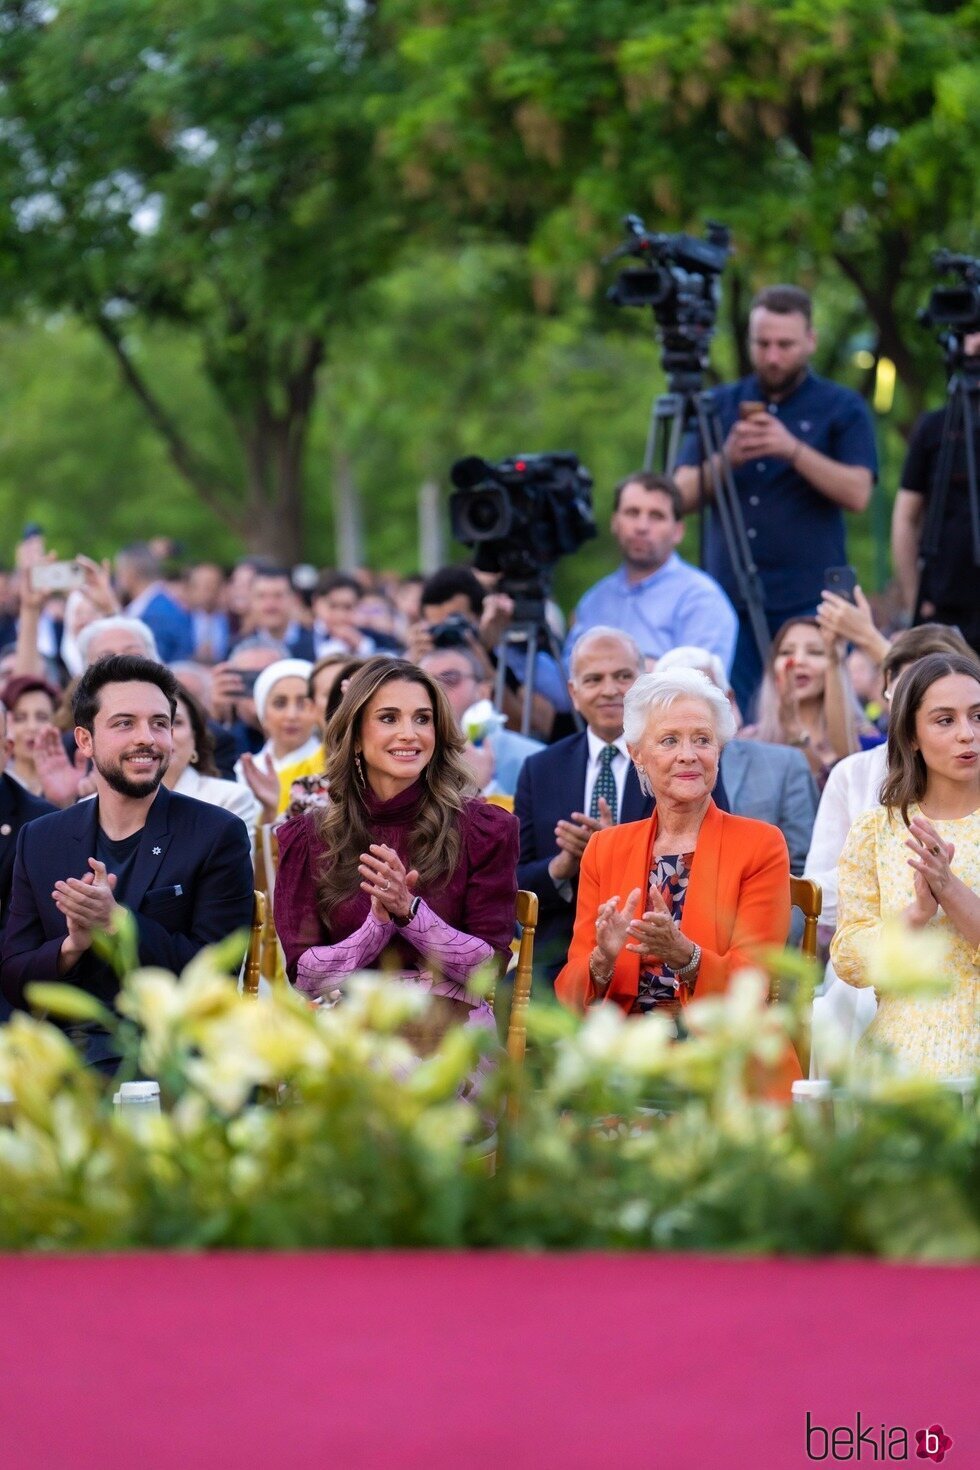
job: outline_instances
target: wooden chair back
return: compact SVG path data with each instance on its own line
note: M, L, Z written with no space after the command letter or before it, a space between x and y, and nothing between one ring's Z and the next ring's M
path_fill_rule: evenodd
M529 890L519 890L517 896L517 919L522 928L518 949L508 1027L507 1051L510 1058L519 1068L523 1063L526 1047L526 1015L531 993L534 940L538 918L538 896Z
M250 996L258 996L262 964L263 937L268 907L265 892L255 889L253 897L253 914L243 972L243 994Z
M818 922L822 909L822 888L815 880L791 875L790 882L791 907L800 909L804 917L804 928L800 946L801 953L815 961L817 957L817 940ZM808 1074L810 1063L810 1025L805 1025L795 1043L804 1077Z
M800 948L803 954L813 959L817 959L817 927L822 908L822 888L815 880L804 877L791 876L790 881L791 906L801 910L804 917L804 928Z

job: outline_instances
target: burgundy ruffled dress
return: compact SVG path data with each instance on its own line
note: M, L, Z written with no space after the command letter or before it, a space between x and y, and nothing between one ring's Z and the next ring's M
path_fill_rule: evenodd
M403 927L374 919L368 896L358 889L335 908L327 927L317 905L316 880L328 855L317 834L314 814L303 815L283 825L278 833L280 855L274 902L275 925L285 954L287 974L297 988L314 997L338 989L346 975L357 969L393 970L428 987L434 993L469 1003L471 1022L493 1021L486 1002L467 993L464 981L475 968L496 956L506 962L515 928L519 826L514 815L477 798L466 800L461 817L461 851L455 868L438 887L424 893L415 917ZM409 842L423 789L418 781L390 801L382 801L368 789L361 795L370 818L372 841L393 847L406 867L410 867Z

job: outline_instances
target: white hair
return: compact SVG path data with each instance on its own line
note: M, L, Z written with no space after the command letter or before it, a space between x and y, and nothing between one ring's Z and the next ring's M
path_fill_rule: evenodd
M116 630L126 632L144 644L145 656L155 662L161 662L154 635L149 627L139 619L122 615L114 615L94 620L82 629L77 638L78 649L86 667L89 663L89 650L93 641L103 633Z
M698 670L705 673L722 692L726 693L731 686L723 663L719 656L699 646L691 645L681 645L670 650L657 660L657 672L665 672L671 669L686 668Z
M703 701L710 711L714 732L721 748L736 734L736 723L727 698L702 671L689 668L676 668L663 673L659 667L655 672L642 675L626 693L624 704L624 735L629 746L636 746L641 739L650 717L655 711L667 709L680 698L696 698Z
M581 657L593 643L600 641L615 640L630 650L638 670L643 669L644 661L642 651L632 636L620 629L604 625L596 625L586 630L573 645L569 662L569 674L571 681L575 680L577 667Z

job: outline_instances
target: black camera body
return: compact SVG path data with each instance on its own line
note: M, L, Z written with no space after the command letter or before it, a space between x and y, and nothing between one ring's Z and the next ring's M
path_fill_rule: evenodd
M511 591L507 584L540 580L559 558L571 553L597 534L591 499L592 477L572 452L514 456L494 464L473 455L455 462L450 473L455 489L448 501L453 537L476 552L474 563L479 570L502 573L501 590Z
M469 646L472 640L478 633L472 622L461 613L452 613L438 623L430 626L428 630L434 648L443 650Z
M639 215L629 215L624 219L628 238L606 261L628 254L637 256L645 262L643 268L623 270L606 295L616 305L652 308L663 350L663 367L670 374L700 374L707 367L710 342L715 327L720 296L720 278L731 251L729 230L721 224L709 223L704 240L684 234L656 234L648 231Z
M954 274L960 277L959 284L934 287L930 295L928 303L918 314L918 320L926 326L938 329L938 339L945 349L947 356L954 364L965 360L964 339L969 335L980 332L980 259L939 249L933 254L932 263L936 273L943 275Z

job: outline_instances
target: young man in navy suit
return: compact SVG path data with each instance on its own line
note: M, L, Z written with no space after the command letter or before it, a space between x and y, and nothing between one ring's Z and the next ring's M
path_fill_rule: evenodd
M220 808L169 792L161 783L171 755L177 682L164 666L137 656L119 655L100 660L83 674L73 698L76 744L93 763L96 798L36 820L23 829L17 847L9 915L3 937L2 990L13 1005L23 1006L25 985L37 980L63 979L112 1006L118 989L117 976L92 950L92 932L109 926L118 903L133 911L137 925L140 963L180 972L202 947L248 927L251 921L253 886L249 836L240 818ZM112 1071L119 1056L111 1036L92 1024L70 1029L90 1064Z

